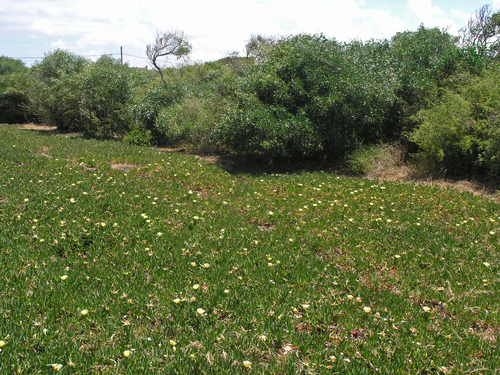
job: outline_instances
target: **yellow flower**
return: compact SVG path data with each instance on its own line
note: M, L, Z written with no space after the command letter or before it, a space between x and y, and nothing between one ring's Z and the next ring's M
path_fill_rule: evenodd
M483 262L483 265L487 267L488 267L491 265L487 262Z
M181 301L179 298L176 298L172 301L177 304Z
M0 348L6 345L6 342L4 340L0 340Z
M424 312L430 312L431 310L431 308L427 306L424 306L423 309Z
M363 308L364 312L366 313L370 313L371 312L371 308L366 306L364 307Z
M247 368L249 368L251 366L251 362L249 361L243 361L243 366Z
M205 312L205 310L201 308L199 308L198 307L197 312L199 315L203 315Z
M83 309L82 311L81 309L81 315L87 315L88 314L88 310L87 309Z
M125 350L123 353L124 356L128 358L130 356L131 352L130 350Z
M302 307L305 311L306 310L311 306L308 304L303 304Z
M347 299L350 300L352 300L354 297L351 295L347 295Z
M199 287L199 284L195 284L191 287L195 290L199 289L200 285Z
M173 340L170 340L169 343L171 346L175 346L176 344L177 343Z
M68 276L66 275L62 275L64 276L60 276L60 279L64 281L65 280L66 280Z
M62 368L63 367L62 364L51 364L52 368L56 371L60 371Z

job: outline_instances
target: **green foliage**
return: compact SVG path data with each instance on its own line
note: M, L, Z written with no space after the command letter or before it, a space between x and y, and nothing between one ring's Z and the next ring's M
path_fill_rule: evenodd
M441 88L446 87L453 76L462 72L470 72L477 73L482 70L484 63L474 50L467 48L458 48L457 43L457 38L437 28L425 28L422 24L417 31L408 31L396 34L391 40L391 48L396 72L398 77L399 87L397 91L398 101L396 124L398 133L411 131L416 124L411 118L420 110L425 108L430 103L434 103L439 100L441 93Z
M59 131L79 130L85 122L85 117L82 111L81 98L83 88L80 76L89 64L87 60L82 57L72 53L60 50L57 50L50 53L46 54L43 60L35 63L32 69L33 78L29 94L29 102L30 110L44 122L56 126Z
M4 56L0 56L0 123L22 123L33 119L27 112L26 108L28 101L28 91L30 75L28 70L22 61L9 58Z
M27 69L24 63L20 60L19 60L4 56L0 56L0 76L14 74L19 73L23 73L27 71Z
M282 40L267 52L264 60L254 68L245 79L242 89L248 97L254 95L258 101L248 100L237 104L236 109L228 107L229 112L217 132L222 140L236 139L234 134L242 134L241 140L248 139L248 150L261 151L263 144L271 157L281 157L307 151L330 157L340 157L353 150L362 141L386 136L385 120L396 98L394 93L397 82L392 72L388 44L373 41L365 43L354 42L350 45L344 45L320 35L299 35ZM252 128L245 132L239 131L243 126L241 121L248 118L246 122ZM296 131L290 137L284 136L287 126ZM228 146L241 150L241 145L231 142ZM249 117L245 113L255 113Z
M120 61L105 55L89 66L82 75L81 79L83 88L82 93L82 104L88 119L87 130L90 130L107 135L126 132L129 128L130 124L128 117L127 106L132 96L132 89L130 80L128 74L128 67L121 65Z
M240 100L241 105L233 103L227 107L218 125L214 130L212 137L215 143L224 146L241 153L261 153L264 157L277 158L289 158L297 154L302 155L307 154L314 155L319 147L311 124L305 116L291 114L282 107L265 105L253 98L243 96Z
M131 107L132 116L137 126L150 131L153 138L153 142L157 144L163 142L163 135L160 129L156 129L156 124L157 118L162 109L173 105L181 101L186 96L188 91L186 85L182 84L172 85L161 85L153 84L139 97Z
M127 133L123 139L124 142L130 145L145 146L150 146L152 141L152 136L151 131L148 130L144 131L140 130L142 129L134 129Z
M155 127L164 137L165 143L172 145L183 143L188 143L202 150L208 151L209 147L209 136L214 127L220 111L215 100L210 100L199 98L191 98L185 99L181 102L163 109L157 117Z
M419 158L427 169L433 169L439 167L462 173L480 173L489 178L497 178L500 174L500 67L497 66L484 72L481 77L470 79L470 83L456 92L447 91L442 100L428 109L420 111L417 117L420 123L412 134L411 138L420 148Z

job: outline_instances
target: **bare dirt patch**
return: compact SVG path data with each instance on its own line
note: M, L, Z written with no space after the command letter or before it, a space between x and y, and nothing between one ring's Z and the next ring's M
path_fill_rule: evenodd
M30 123L31 124L24 124L19 126L20 129L33 130L51 132L53 132L57 131L57 127L54 126L42 125Z
M120 163L116 164L112 163L111 165L111 169L116 170L124 171L126 172L135 169L141 169L142 167L141 165L129 164L124 164Z

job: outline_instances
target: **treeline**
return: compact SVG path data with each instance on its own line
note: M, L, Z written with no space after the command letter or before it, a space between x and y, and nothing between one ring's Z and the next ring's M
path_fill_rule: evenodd
M258 155L268 159L311 158L337 160L358 155L360 150L377 150L378 145L390 143L403 145L411 159L428 170L442 169L494 178L500 175L500 68L497 61L498 44L473 44L439 29L421 26L418 30L398 33L389 40L354 41L342 43L324 36L303 34L275 39L255 38L248 45L248 57L229 56L219 61L162 69L164 83L155 71L139 72L105 55L95 62L62 50L52 52L28 69L21 62L4 57L0 57L0 122L15 123L30 121L52 124L62 131L82 131L105 135L122 135L130 144L153 145L186 145L201 153L230 151L245 155ZM358 159L357 169L363 171Z

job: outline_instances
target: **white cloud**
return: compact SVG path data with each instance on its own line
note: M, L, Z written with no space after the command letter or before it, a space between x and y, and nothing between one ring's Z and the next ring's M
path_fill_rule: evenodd
M45 18L43 19L38 20L31 24L30 28L34 31L47 35L56 35L61 31L53 25L52 22Z
M472 12L479 7L470 4L471 0L454 0L453 5L445 8L446 3L429 0L410 0L398 3L371 2L359 0L239 0L214 0L210 2L203 0L164 0L160 2L153 0L123 0L119 3L113 0L18 0L6 2L0 13L0 33L4 39L9 35L27 39L30 35L42 43L40 49L49 47L68 49L78 54L105 53L119 52L120 46L124 46L124 52L145 57L145 46L153 41L156 30L184 30L193 46L193 60L213 60L223 57L227 52L238 51L243 52L245 42L251 34L286 35L301 33L321 33L341 41L348 41L352 39L389 38L397 32L417 28L421 22L427 27L443 27L452 26L451 32L455 32L464 25ZM146 60L131 58L132 64L143 66ZM500 0L494 0L493 9L500 8ZM41 50L40 55L49 51Z

